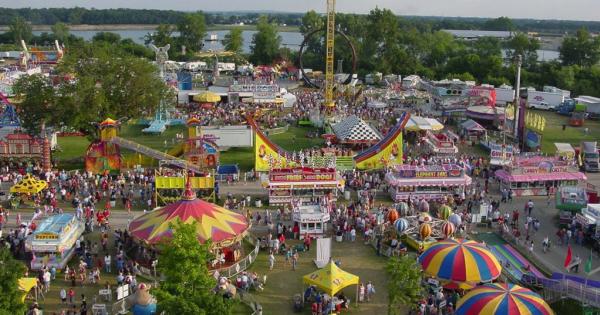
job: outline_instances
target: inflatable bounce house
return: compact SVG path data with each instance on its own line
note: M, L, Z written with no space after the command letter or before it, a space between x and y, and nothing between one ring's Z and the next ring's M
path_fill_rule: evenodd
M109 142L117 133L118 122L109 118L108 118L99 124L100 134L100 139L91 143L88 148L85 155L85 167L86 171L90 171L95 174L110 172L119 172L121 165L121 157L119 145Z

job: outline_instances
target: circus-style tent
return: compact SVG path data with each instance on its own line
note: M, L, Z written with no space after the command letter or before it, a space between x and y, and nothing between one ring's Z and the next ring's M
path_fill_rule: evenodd
M169 225L179 220L184 223L195 225L198 239L201 243L211 240L213 248L221 248L230 246L242 240L249 230L251 224L244 216L203 200L197 199L189 187L189 182L184 195L179 201L145 214L137 218L130 223L129 228L131 234L134 238L149 244L155 244L171 237L173 232Z
M304 276L303 280L305 284L314 285L322 290L326 293L332 296L344 288L353 285L359 285L359 277L340 269L335 263L331 262L323 268Z
M353 115L332 126L332 128L338 140L342 143L373 143L381 140L381 136L379 133L363 120L354 115Z

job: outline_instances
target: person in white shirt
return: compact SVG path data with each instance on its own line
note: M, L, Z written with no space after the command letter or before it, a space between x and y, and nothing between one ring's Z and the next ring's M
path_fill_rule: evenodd
M49 290L51 278L51 273L49 271L45 271L43 275L44 287L45 292L47 293Z
M105 258L104 256L105 270L108 273L112 272L111 271L111 256L108 254L106 254Z

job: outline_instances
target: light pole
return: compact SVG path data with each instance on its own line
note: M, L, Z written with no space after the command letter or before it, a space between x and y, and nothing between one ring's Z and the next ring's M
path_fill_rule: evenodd
M516 56L517 69L515 86L515 90L514 113L514 130L515 142L519 145L519 122L520 100L520 87L521 71L522 61L522 57L520 54Z

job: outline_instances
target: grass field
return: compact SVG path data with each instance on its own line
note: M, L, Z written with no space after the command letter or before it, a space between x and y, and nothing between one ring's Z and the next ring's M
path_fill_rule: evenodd
M254 297L263 307L263 314L293 314L292 298L294 294L301 293L306 287L302 282L302 276L317 270L314 263L316 243L310 252L301 253L297 270L293 271L290 265L286 264L284 256L276 256L275 268L271 271L268 270L267 252L263 251L259 254L256 261L250 269L261 275L266 274L268 278L264 291L257 293L252 293ZM369 246L365 245L357 239L355 243L345 242L341 243L333 242L332 247L332 258L341 261L341 268L358 276L361 282L366 283L372 280L377 292L371 302L359 304L357 308L355 304L356 286L347 287L343 291L345 295L351 299L352 305L349 311L344 311L343 314L385 314L387 310L387 297L385 293L386 279L385 269L386 259L375 255L375 251ZM310 314L310 307L306 304L303 314ZM240 315L244 313L235 313Z
M543 133L542 140L542 151L545 153L551 154L555 153L554 143L559 142L570 143L575 146L579 145L580 141L587 140L599 140L600 130L600 121L594 120L586 120L583 127L573 127L569 126L569 117L560 115L554 112L538 110L535 110L531 112L537 113L546 118L546 127ZM588 133L584 135L584 129L588 127ZM562 130L562 125L566 125L566 130Z

